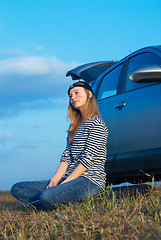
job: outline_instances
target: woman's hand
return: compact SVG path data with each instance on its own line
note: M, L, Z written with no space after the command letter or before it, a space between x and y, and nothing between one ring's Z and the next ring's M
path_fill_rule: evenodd
M47 189L51 187L52 187L56 186L61 179L63 177L67 170L68 166L69 165L65 162L61 162L59 165L59 166L55 174L50 181L46 188Z
M51 178L51 180L47 186L46 189L50 188L51 187L56 186L58 184L53 180Z

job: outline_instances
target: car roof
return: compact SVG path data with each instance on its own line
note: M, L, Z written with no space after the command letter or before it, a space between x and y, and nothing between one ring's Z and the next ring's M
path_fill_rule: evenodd
M157 45L159 46L150 46L142 48L139 49L133 52L128 55L125 56L125 57L118 61L119 62L121 62L125 60L126 59L128 59L132 57L137 54L139 54L145 52L152 52L156 53L157 51L161 52L161 45Z
M145 47L135 51L118 61L101 61L84 64L77 67L67 72L66 75L67 77L70 76L72 77L72 80L77 80L82 79L88 83L92 84L103 72L108 71L108 67L109 68L116 63L116 65L122 62L131 57L137 53L139 53L138 54L142 52L149 51L155 52L157 51L161 52L161 45L156 45L158 46L153 46Z

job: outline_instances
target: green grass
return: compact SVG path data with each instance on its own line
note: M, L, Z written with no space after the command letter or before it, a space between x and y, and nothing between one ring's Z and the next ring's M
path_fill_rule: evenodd
M161 189L154 187L150 188L145 185L140 186L126 187L113 191L112 189L108 190L96 197L92 197L85 201L77 203L70 203L67 205L62 205L55 210L48 212L38 211L35 209L29 209L12 197L9 192L0 192L0 239L28 239L39 239L43 240L48 239L70 239L74 240L89 239L106 239L110 240L119 239L136 239L140 240L155 239L161 239Z

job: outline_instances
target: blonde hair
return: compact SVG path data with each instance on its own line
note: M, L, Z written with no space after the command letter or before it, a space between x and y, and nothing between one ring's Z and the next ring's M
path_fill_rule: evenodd
M71 122L71 125L69 130L68 131L69 134L70 144L72 144L77 131L82 120L81 112L77 109L74 108L70 102L70 100L69 99L68 112L68 117ZM99 115L97 116L101 117L100 113L99 113L97 101L93 93L91 98L89 93L90 91L84 88L85 91L87 95L87 100L84 109L84 113L85 119L83 119L86 123L86 121L94 116Z

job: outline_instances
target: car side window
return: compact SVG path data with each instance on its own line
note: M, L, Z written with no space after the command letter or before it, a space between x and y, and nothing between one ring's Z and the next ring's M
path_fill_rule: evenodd
M101 100L103 99L117 94L117 89L118 81L120 74L122 66L122 64L120 65L104 76L98 92L97 100Z
M140 54L131 58L129 61L127 70L126 75L124 87L124 92L125 92L136 89L148 86L157 83L155 82L147 83L143 83L137 82L139 83L133 82L134 81L130 80L129 75L132 71L139 67L143 67L150 64L155 64L160 65L161 63L161 58L156 55L152 53L143 53L141 54Z

